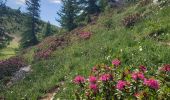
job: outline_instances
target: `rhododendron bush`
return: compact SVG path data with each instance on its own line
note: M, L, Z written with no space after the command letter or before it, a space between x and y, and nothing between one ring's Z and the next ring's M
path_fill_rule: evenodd
M48 59L51 55L57 48L67 44L67 41L62 37L51 37L53 36L46 38L44 41L37 46L38 47L36 51L35 52L34 58L39 59L37 60L44 59Z
M14 72L18 70L22 67L26 66L26 64L23 59L24 58L18 57L11 57L11 58L4 60L0 61L0 79L1 79L6 76L11 76Z
M166 92L166 90L169 86L168 82L170 82L170 78L168 77L170 72L170 65L163 65L163 67L160 67L154 75L150 75L147 67L142 65L140 66L136 69L133 67L124 67L121 65L121 61L119 59L115 59L110 66L104 64L98 65L92 68L91 73L87 78L84 77L79 75L75 77L74 82L77 86L77 88L75 92L76 99L86 99L90 100L97 99L109 100L126 99L133 99L156 100L160 100L168 98L169 88Z
M79 34L80 38L85 39L89 39L91 37L91 33L89 32L82 32Z

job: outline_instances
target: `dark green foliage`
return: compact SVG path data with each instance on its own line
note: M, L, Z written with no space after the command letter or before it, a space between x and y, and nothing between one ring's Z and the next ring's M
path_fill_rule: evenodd
M26 0L26 2L28 13L28 17L29 15L27 22L27 28L28 28L24 34L23 32L23 36L21 42L21 47L24 48L31 46L32 46L38 43L37 36L36 38L36 34L39 30L39 26L38 28L39 21L38 19L40 16L40 3L39 5L40 0Z
M64 28L69 31L73 30L77 26L75 21L77 17L77 15L79 12L78 2L75 0L62 0L63 5L59 14L59 11L57 14L61 17L60 20L58 20L63 28Z
M100 9L98 5L96 4L98 0L89 0L85 1L87 4L86 10L88 14L93 14L101 12L100 11Z
M6 46L8 39L7 35L5 33L5 25L2 23L4 23L4 19L3 18L6 13L6 0L0 0L0 48L1 48L5 46Z
M108 0L100 0L99 3L100 10L103 12L108 4Z
M84 14L85 13L89 15L90 14L95 14L100 12L100 8L98 4L96 3L100 1L99 0L81 0L79 1L80 5L85 6L83 7L82 7L81 11L82 9Z
M47 37L51 35L52 35L52 31L50 22L48 20L48 22L45 29L44 36Z

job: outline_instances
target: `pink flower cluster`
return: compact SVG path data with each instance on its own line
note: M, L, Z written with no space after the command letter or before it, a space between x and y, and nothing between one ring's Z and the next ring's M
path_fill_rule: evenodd
M82 32L79 34L82 39L89 39L91 35L91 33L89 32Z
M36 53L35 54L36 59L43 59L41 58L45 59L48 59L50 56L52 52L52 50L50 49L45 49L47 50L42 50Z
M79 87L77 94L81 95L79 96L84 96L86 97L81 97L89 100L90 100L94 99L99 96L105 100L113 98L116 100L120 98L124 99L127 97L129 97L133 99L140 98L143 97L141 98L147 99L153 96L158 90L162 84L159 84L158 80L157 80L153 78L149 78L149 72L145 66L139 66L138 69L134 70L133 67L124 68L124 71L123 69L115 68L115 69L104 64L100 64L102 65L98 65L92 68L92 70L88 79L89 80L87 84L85 81L85 78L81 76L77 76L74 80L74 83L80 85L80 89ZM112 65L116 66L120 66L121 62L117 59L116 59L112 61ZM169 71L169 65L164 65L164 66L161 70L165 71ZM86 83L81 86L83 84L80 83ZM135 71L138 70L140 71ZM167 73L162 73L165 74ZM132 97L133 94L133 98Z
M97 92L98 88L96 82L97 84L97 78L94 76L90 76L89 79L90 84L89 87L92 91L93 89L93 92Z
M100 76L99 80L106 82L107 81L112 80L112 78L113 78L111 74L104 74Z
M85 78L79 75L80 76L76 76L74 80L74 83L79 84L85 83Z
M168 64L164 65L161 69L161 71L168 72L170 72L170 64Z
M95 84L97 80L98 79L94 76L90 76L89 78L89 82L92 84Z
M94 91L92 92L97 92L98 88L97 84L90 84L89 88L92 90Z
M122 80L119 80L116 86L117 89L122 90L124 89L127 84L127 82Z
M26 65L26 64L23 59L24 58L18 57L11 57L11 58L4 60L0 61L0 79L5 77L6 76L11 76L14 72L18 71L21 67L25 67Z
M145 66L141 65L140 67L139 65L139 70L142 72L146 72L147 70L147 68Z
M37 48L38 48L35 52L34 57L39 60L42 59L47 59L51 56L52 52L53 52L58 48L68 43L67 42L64 38L65 37L57 37L51 36L49 37L48 37L39 44L38 44Z
M150 78L152 79L146 79L144 80L144 84L150 87L151 88L156 90L159 89L160 86L159 85L158 81L154 79Z
M133 72L131 76L132 78L132 79L136 80L141 79L139 80L144 80L144 78L145 78L143 73L141 72Z
M119 66L121 63L121 61L117 59L115 59L112 61L112 65L117 66Z

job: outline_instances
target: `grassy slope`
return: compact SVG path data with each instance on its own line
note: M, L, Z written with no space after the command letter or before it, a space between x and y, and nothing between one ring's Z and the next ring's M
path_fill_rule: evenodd
M161 10L156 7L148 5L148 6L141 8L135 6L124 9L121 13L117 13L117 10L110 11L113 13L106 13L101 15L96 25L89 25L83 30L91 31L93 34L89 40L85 40L77 41L73 43L67 47L63 49L59 49L53 53L53 57L51 59L42 61L36 61L32 62L32 58L31 54L33 54L33 49L27 54L25 56L32 64L33 68L33 72L27 77L22 81L18 83L9 89L3 88L0 90L0 94L12 100L17 99L24 99L29 98L27 99L35 100L39 96L45 95L45 90L55 85L60 81L65 80L65 84L59 93L57 93L56 98L63 98L67 99L69 98L73 98L73 92L74 86L71 81L75 75L79 74L87 76L89 73L90 68L96 64L105 63L109 63L114 58L120 58L125 66L134 66L144 65L148 66L151 71L151 74L154 73L154 69L160 66L165 63L170 63L170 47L165 45L160 44L157 39L147 38L148 34L158 29L158 28L162 28L165 30L164 35L157 37L163 41L170 41L169 32L170 34L170 18L169 20L170 12L170 7L166 7ZM146 18L142 19L132 28L128 29L123 27L121 21L124 17L135 12L141 12L145 13L149 12ZM108 21L112 21L112 28L108 29L103 25ZM140 45L143 49L141 52L139 49ZM106 59L109 55L111 59Z
M11 56L15 56L18 48L19 48L19 42L20 38L19 37L21 36L13 35L12 34L13 39L6 48L0 49L0 60L7 59L11 57Z

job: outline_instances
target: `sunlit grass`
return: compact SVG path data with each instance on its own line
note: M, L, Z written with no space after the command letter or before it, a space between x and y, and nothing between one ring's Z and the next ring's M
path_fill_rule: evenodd
M73 85L71 80L78 74L86 76L90 73L90 68L97 64L107 63L106 64L110 63L113 58L120 58L125 66L132 66L136 67L142 64L146 66L149 66L152 70L156 69L163 64L170 63L170 47L163 45L159 44L159 41L153 40L155 39L145 38L152 30L157 28L157 26L162 27L169 26L170 20L167 19L169 15L170 11L169 7L166 9L159 10L157 15L154 12L147 16L147 18L143 19L132 28L126 28L122 26L121 21L126 16L130 13L137 11L136 7L131 7L126 9L120 13L113 11L113 15L109 16L110 14L106 13L105 15L101 15L96 25L90 25L84 28L89 31L89 30L93 33L91 38L88 40L84 40L78 41L68 46L63 49L59 49L55 51L50 59L46 60L39 61L33 59L33 54L34 52L32 48L28 53L23 56L32 63L33 72L20 82L19 82L9 89L4 91L0 89L0 95L4 95L7 99L12 100L17 99L15 100L22 99L30 99L34 100L38 97L44 95L46 90L54 86L63 79L65 81L64 90L62 89L57 93L56 98L67 99L73 98L74 85ZM103 22L107 22L111 19L112 21L112 27L108 29L105 27ZM163 16L158 15L164 12L167 12L167 14ZM146 6L145 10L149 10L154 11L154 9L148 9ZM158 22L154 19L159 19L161 23L155 23ZM169 34L169 30L167 27L166 33ZM166 41L170 40L168 36ZM163 20L167 20L165 24ZM12 46L16 45L15 42ZM4 53L7 50L3 50ZM107 60L106 58L110 56ZM140 49L141 46L142 52Z
M9 44L6 48L0 49L0 60L6 59L12 57L13 55L14 57L17 52L17 50L19 47L19 37L15 36L14 38Z

